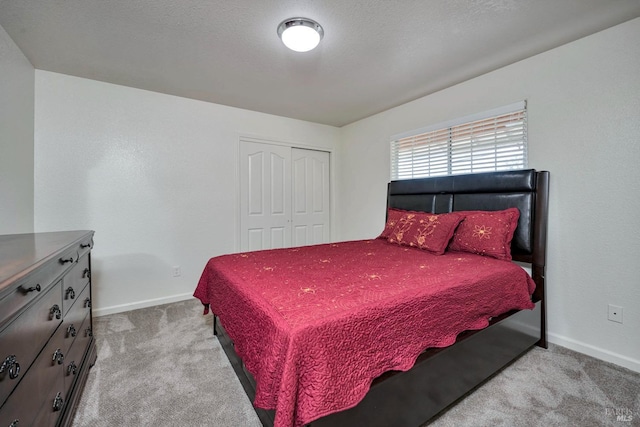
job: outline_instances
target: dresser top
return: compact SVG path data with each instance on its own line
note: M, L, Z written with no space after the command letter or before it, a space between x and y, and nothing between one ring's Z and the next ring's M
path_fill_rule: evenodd
M94 231L74 231L0 235L0 291L15 280L28 274L38 267L84 238L93 235Z

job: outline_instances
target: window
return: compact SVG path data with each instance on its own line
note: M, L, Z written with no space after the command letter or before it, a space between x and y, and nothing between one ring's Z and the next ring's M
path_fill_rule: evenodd
M391 179L396 180L435 176L462 174L527 168L527 128L526 103L525 101L463 118L394 136L391 142Z

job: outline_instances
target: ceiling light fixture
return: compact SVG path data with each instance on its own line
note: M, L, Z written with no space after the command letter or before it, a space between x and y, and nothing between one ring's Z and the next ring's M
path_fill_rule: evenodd
M299 52L304 52L312 50L318 45L324 34L323 28L316 22L310 19L297 17L299 18L289 18L280 23L277 29L277 32L283 43L290 49Z

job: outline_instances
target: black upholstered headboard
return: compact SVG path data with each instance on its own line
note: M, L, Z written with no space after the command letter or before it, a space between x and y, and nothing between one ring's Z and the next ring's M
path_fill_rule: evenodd
M519 222L512 243L512 253L514 260L533 264L539 274L544 275L544 267L546 259L546 239L549 172L530 170L508 171L393 181L388 184L388 207L437 213L467 210L500 210L516 206L520 212Z

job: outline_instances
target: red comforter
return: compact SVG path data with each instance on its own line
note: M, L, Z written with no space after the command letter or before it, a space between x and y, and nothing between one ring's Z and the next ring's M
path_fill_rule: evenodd
M419 249L398 246L382 240L366 240L314 246L228 255L212 258L207 264L194 294L218 316L234 343L238 354L257 381L255 406L276 411L275 427L301 426L323 416L355 406L366 394L373 379L389 370L409 370L424 348L451 346L460 332L487 327L489 319L512 309L533 309L530 296L536 285L525 271L514 263L465 253L449 252L439 257Z

